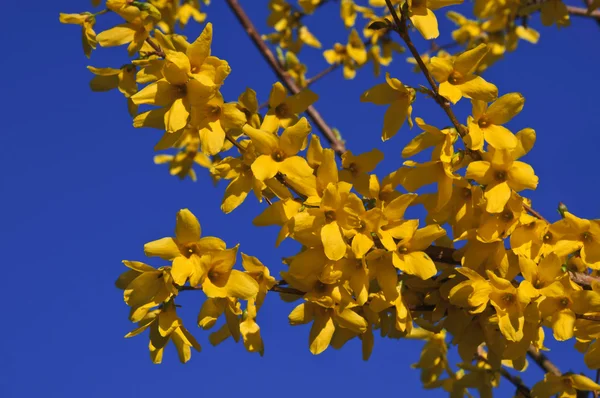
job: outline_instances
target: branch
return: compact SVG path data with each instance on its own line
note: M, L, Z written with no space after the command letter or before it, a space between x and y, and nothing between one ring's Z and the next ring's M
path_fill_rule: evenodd
M573 6L567 6L567 10L570 15L575 16L582 17L586 17L595 19L600 20L600 12L599 10L595 10L590 13L589 14L586 8L577 7Z
M561 376L562 374L560 370L551 362L547 356L533 346L528 347L527 355L546 373L553 373L554 375Z
M294 95L301 91L295 82L281 67L274 55L260 36L255 27L237 0L225 0L259 51L279 78ZM313 106L310 106L306 112L308 116L314 124L321 132L330 144L333 150L340 156L346 151L345 145L336 135Z
M146 40L146 41L153 49L156 55L165 59L166 55L159 44L154 41L151 37L147 37Z
M466 129L461 125L450 106L450 102L439 94L439 90L437 85L412 41L409 34L408 30L406 12L401 12L401 16L400 18L390 0L385 0L387 6L394 20L395 25L393 30L398 33L409 49L427 80L431 88L433 96L436 101L442 108L445 112L461 137L464 138L467 134Z
M531 398L531 392L529 388L523 382L521 378L510 373L501 365L498 369L491 369L499 372L503 378L504 378L516 387L518 392L520 392L523 397L527 398ZM485 356L485 351L480 346L476 355L476 359L484 362L491 365Z

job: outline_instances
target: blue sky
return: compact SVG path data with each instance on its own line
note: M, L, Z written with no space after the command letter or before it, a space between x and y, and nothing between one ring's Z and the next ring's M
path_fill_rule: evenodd
M169 175L166 167L153 165L153 147L160 137L159 131L133 129L122 98L117 92L92 93L87 85L92 76L84 66L117 67L127 62L125 48L97 50L89 61L82 54L78 27L59 25L57 13L87 11L89 2L70 0L59 2L8 2L4 6L5 53L0 68L3 80L0 186L3 193L0 218L3 259L4 300L0 352L4 365L0 385L0 397L106 397L159 396L167 394L203 394L300 397L338 395L351 397L384 394L438 396L439 391L422 392L417 371L409 367L418 360L421 343L377 339L370 362L362 362L359 341L351 341L341 352L330 349L315 358L308 350L308 327L289 327L287 317L294 305L282 303L275 294L269 296L258 318L267 349L264 358L246 352L242 345L229 340L217 347L210 347L207 334L194 325L202 297L191 292L181 299L182 317L204 348L186 365L180 364L171 346L162 365L153 365L148 357L146 335L127 340L122 337L134 326L127 320L128 310L113 282L124 269L121 259L144 260L143 243L172 234L177 210L188 207L199 217L205 235L221 236L230 246L241 243L240 251L259 257L275 274L282 269L281 258L293 254L293 243L274 249L277 228L257 230L250 222L264 206L250 200L228 216L218 210L225 184L213 188L207 174L199 169L199 182L181 181ZM537 144L525 160L533 166L541 181L537 191L529 193L536 209L555 221L557 202L564 201L573 213L586 218L600 218L596 163L600 126L598 103L600 54L594 47L600 37L600 27L591 20L575 19L570 29L542 28L539 45L521 44L517 52L509 55L484 75L504 93L520 90L526 98L525 110L508 125L514 132L529 126L537 131ZM387 156L380 169L387 173L400 165L400 150L418 132L404 127L397 136L383 145L380 139L384 108L358 102L361 93L384 78L374 78L369 65L352 81L344 81L340 70L311 87L321 96L316 105L329 124L339 128L353 152L379 147ZM248 86L256 90L262 103L276 79L223 2L216 0L206 10L214 27L213 53L229 62L233 70L222 90L226 100L233 101ZM335 5L329 5L305 21L326 48L347 37ZM573 352L572 342L552 345L550 355L563 370L583 371L581 355ZM441 128L449 123L432 101L419 97L412 113ZM409 85L426 84L399 55L387 70ZM266 33L267 1L241 0L262 33ZM305 48L301 54L311 76L327 66L319 50ZM531 385L543 376L534 364L525 379ZM452 27L439 12L443 42ZM464 123L470 108L464 100L456 111ZM194 39L202 27L192 23L186 34ZM99 31L115 22L109 17L97 25ZM501 397L513 390L503 380ZM470 5L453 8L467 14ZM429 47L421 40L415 40L421 50ZM539 19L534 16L532 25L539 28Z

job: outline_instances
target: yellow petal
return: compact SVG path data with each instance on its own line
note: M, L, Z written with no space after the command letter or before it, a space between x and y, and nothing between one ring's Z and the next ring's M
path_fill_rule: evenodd
M335 328L332 318L328 315L323 315L316 317L310 331L309 340L309 346L312 354L317 355L324 351L330 344Z
M150 257L157 256L163 259L167 260L171 260L181 255L179 248L173 238L169 237L164 238L147 243L144 246L144 252L146 256Z
M259 181L264 181L271 178L275 177L275 176L279 170L279 163L274 160L271 156L267 155L261 155L252 163L251 168L254 175Z
M201 235L201 227L199 221L189 209L181 209L177 214L176 221L176 225L175 232L176 238L179 243L184 243L195 242L199 240Z
M281 135L279 143L280 147L288 157L295 155L300 151L310 132L311 128L307 120L303 117L295 124L285 129Z
M212 39L213 37L213 31L211 23L207 23L204 28L202 32L196 40L190 45L188 47L186 51L187 57L188 57L193 68L200 68L204 62L207 57L210 56Z
M522 111L525 100L521 93L515 93L509 93L504 95L490 105L486 113L489 118L490 122L497 125L501 125L506 123L509 121Z
M477 100L488 102L492 101L496 98L498 94L498 90L496 86L488 82L479 76L471 76L464 80L457 86L461 91L463 96Z
M104 47L119 46L131 42L134 38L136 31L131 24L122 24L102 32L97 35L97 39L99 44Z
M437 38L439 35L438 24L437 19L435 15L430 9L426 9L426 15L418 15L414 14L410 16L411 21L415 27L421 34L425 38L423 39L429 40Z
M346 244L343 238L340 228L337 223L334 221L329 223L322 227L321 232L321 239L324 247L325 253L329 259L336 261L341 259L345 255L346 251Z
M457 56L454 62L454 69L462 75L466 77L474 72L481 61L487 54L489 50L486 44L482 43L476 47Z

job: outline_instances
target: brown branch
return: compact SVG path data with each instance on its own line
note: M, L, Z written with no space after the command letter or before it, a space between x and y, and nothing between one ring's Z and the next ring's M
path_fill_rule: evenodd
M311 85L317 81L330 73L338 68L343 64L339 63L335 63L326 68L312 77L306 80L306 85L307 87Z
M156 55L165 59L166 55L159 44L154 41L151 37L147 37L146 40L146 41L153 49Z
M525 203L523 203L523 207L527 213L539 219L548 223L550 222L538 212L535 210L529 205Z
M292 77L283 70L275 57L267 45L262 39L255 27L237 0L226 0L226 2L253 42L278 77L293 94L296 94L302 90L295 82ZM346 150L344 142L340 140L314 107L310 106L306 112L313 123L321 132L336 153L341 156Z
M561 376L562 374L558 367L552 363L548 357L539 350L532 346L528 348L527 354L544 372L549 373L553 373L554 375Z
M594 0L583 0L584 3L588 9L589 9L593 1ZM596 19L596 23L600 26L600 19ZM596 9L593 13L598 12Z
M589 14L586 8L577 7L573 6L567 6L567 10L570 15L575 16L582 17L586 17L595 19L600 20L600 12L599 10L595 10L590 13Z
M525 385L521 378L512 374L508 371L501 365L499 369L490 369L493 371L499 371L500 375L516 387L517 391L525 398L531 398L531 393L530 388ZM491 365L485 356L484 357L485 353L480 346L476 355L476 359L484 362Z
M596 283L600 283L600 277L597 277L583 273L579 272L575 272L569 271L569 275L572 281L582 286L586 286L591 287L594 282Z
M436 101L441 107L447 115L461 137L463 138L467 135L467 131L460 123L451 108L450 103L448 100L439 94L439 89L435 81L426 66L418 51L412 41L409 34L407 20L407 10L401 11L401 16L400 18L390 0L385 0L395 24L393 30L398 33L412 54L429 84L431 88L433 96Z

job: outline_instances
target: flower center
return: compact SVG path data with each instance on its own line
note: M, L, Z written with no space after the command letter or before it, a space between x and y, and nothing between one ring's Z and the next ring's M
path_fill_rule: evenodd
M325 212L325 218L328 223L336 220L336 216L335 211L330 211L332 210Z
M543 237L543 239L544 243L548 243L552 242L553 238L553 236L551 232L547 232Z
M221 111L221 107L217 106L209 106L208 111L209 119L210 117L211 121L215 121L219 119L221 115L222 109Z
M275 113L277 117L282 118L289 116L289 108L287 104L285 103L280 103L275 109Z
M562 297L559 302L560 304L563 308L567 308L569 306L570 302L568 298L566 297Z
M586 242L592 242L592 235L588 232L587 231L581 234L581 239Z
M448 82L451 84L456 85L454 84L459 84L463 77L461 73L455 70L453 70L449 76L448 78Z
M314 290L320 293L324 293L326 290L327 286L321 282L319 281L317 281L314 286Z
M280 162L285 159L285 154L280 150L276 150L276 151L272 153L272 157L276 162Z
M486 116L483 116L478 120L478 124L480 128L485 128L489 126L490 126L491 122L489 120Z
M398 250L401 254L405 254L408 253L408 248L406 247L399 247Z
M505 210L502 214L501 212L501 217L503 221L508 222L512 221L514 218L514 216L512 212L508 210Z
M504 171L496 171L495 175L494 176L496 181L501 182L507 181L506 180L506 172Z
M466 199L470 199L472 197L472 193L471 189L467 188L463 188L462 192L462 196Z
M511 304L515 301L515 297L514 294L510 293L505 293L502 297L502 301L506 303L507 304Z
M359 171L357 165L355 163L351 163L347 168L351 173L355 178L358 175Z

